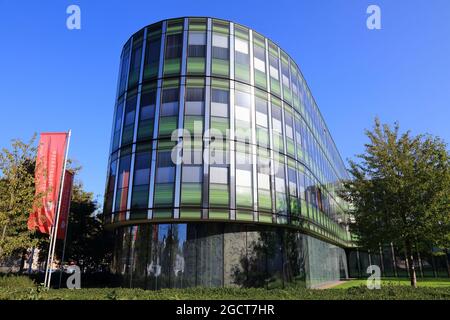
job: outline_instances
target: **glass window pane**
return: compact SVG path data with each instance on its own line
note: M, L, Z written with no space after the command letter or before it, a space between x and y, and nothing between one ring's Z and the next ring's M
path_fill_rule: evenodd
M150 178L151 153L137 153L136 156L134 170L135 168L135 174L133 182L134 185L145 185L149 184Z
M228 103L229 101L229 93L227 90L213 89L212 90L212 95L211 100L214 102L224 103Z
M251 187L252 185L252 172L247 170L244 170L236 169L236 185L241 186L247 187Z
M220 34L214 33L213 36L212 41L212 45L216 47L224 48L228 48L228 36Z
M204 89L202 88L187 88L186 91L186 101L204 101Z
M190 31L189 36L188 57L205 57L206 55L206 34L202 32L201 33L197 32L191 32Z
M214 32L212 40L212 57L216 59L225 60L229 60L229 53L228 36L220 34L215 34Z
M212 89L211 106L211 116L222 117L227 118L229 113L228 111L229 107L228 108L229 96L229 92L225 90L216 89Z
M168 89L164 89L163 91L162 104L161 116L173 116L178 114L178 109L179 89L177 88L172 88Z
M201 166L183 166L182 177L182 181L185 182L197 183L202 182L203 174L203 167Z
M189 35L189 45L206 45L206 34L202 32L190 32Z
M174 182L175 174L175 168L173 167L159 167L157 171L156 182L159 183L169 183Z
M270 190L270 176L266 174L258 173L258 188L266 190Z
M243 40L239 38L235 38L235 50L244 54L248 54L248 42Z
M166 47L165 58L168 59L178 58L181 57L182 53L182 34L170 34L172 35L167 35L166 40Z
M129 175L131 161L131 157L132 156L129 155L122 157L120 162L119 169L118 188L124 188L128 187Z
M210 167L210 183L223 184L228 184L228 168L224 167Z
M270 71L270 76L273 78L277 80L279 80L278 67L278 59L274 57L271 55L269 55Z

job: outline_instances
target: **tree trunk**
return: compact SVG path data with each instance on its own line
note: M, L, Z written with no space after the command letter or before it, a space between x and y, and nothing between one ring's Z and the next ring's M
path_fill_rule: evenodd
M24 270L25 260L26 262L27 256L27 251L25 248L23 251L22 249L21 261L20 265L19 274L22 274Z
M6 233L7 224L6 223L3 227L1 239L1 243L3 243ZM1 257L3 252L3 248L1 246L0 248L0 257Z
M417 281L415 267L413 253L411 242L408 240L406 240L405 243L406 254L407 258L409 273L411 286L415 288L417 287Z
M445 254L445 259L447 270L448 275L450 278L450 270L449 255L448 249L446 249L444 250Z

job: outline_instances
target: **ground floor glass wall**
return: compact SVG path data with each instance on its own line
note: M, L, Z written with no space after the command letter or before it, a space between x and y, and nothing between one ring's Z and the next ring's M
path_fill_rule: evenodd
M369 265L376 265L380 267L382 277L408 277L409 275L407 262L405 252L403 248L395 246L385 246L375 252L353 249L347 251L349 276L352 278L367 278L369 275L366 271ZM435 249L426 250L415 250L414 253L415 268L417 277L450 277L450 270L448 266L449 257L441 250Z
M149 289L194 287L192 286L210 287L233 286L274 288L294 285L312 287L325 283L338 280L343 277L347 277L346 259L344 250L338 247L291 229L228 223L187 223L185 224L146 224L124 227L116 229L116 241L112 269L114 273L121 276L124 287L139 287Z
M306 243L305 247L309 248L308 249L307 263L308 263L307 269L308 271L307 277L308 287L316 287L326 283L348 278L347 261L345 251L341 248L334 245L309 236L303 236Z

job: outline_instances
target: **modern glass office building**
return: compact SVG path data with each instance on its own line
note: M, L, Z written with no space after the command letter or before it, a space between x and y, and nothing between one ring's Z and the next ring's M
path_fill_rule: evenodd
M106 226L115 232L115 244L112 271L123 277L124 285L154 289L167 287L210 286L259 286L272 287L298 284L313 287L347 276L345 247L352 246L345 213L347 204L337 196L337 189L342 179L347 177L344 165L311 93L297 65L286 52L266 37L237 23L212 18L187 17L157 22L137 31L123 46L113 123L104 210Z

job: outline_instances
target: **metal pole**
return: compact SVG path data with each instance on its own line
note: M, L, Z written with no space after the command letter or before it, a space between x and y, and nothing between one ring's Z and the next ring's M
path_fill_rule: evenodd
M49 247L47 255L47 259L45 267L45 273L44 286L47 287L47 282L49 270L50 260L50 254L52 246L53 241L53 237L54 227L52 224L51 228L50 237L49 235L50 240L49 243ZM50 268L51 270L51 267Z
M56 216L56 220L53 227L54 231L53 234L53 238L51 251L50 258L50 267L53 262L55 247L56 243L57 231L59 221L59 217L61 204L63 187L64 183L65 173L69 148L71 135L71 130L69 130L68 135L66 150L64 161L64 164L62 172L62 177L59 194L57 212ZM51 272L49 272L49 274L47 278L47 287L50 288L51 278Z
M63 263L64 262L66 245L67 233L69 223L70 207L73 190L71 186L71 191L69 196L68 213L65 229L65 233L63 246L63 250L62 254L61 263ZM63 268L61 268L60 272L59 281L59 286L57 287L61 288L62 274Z

